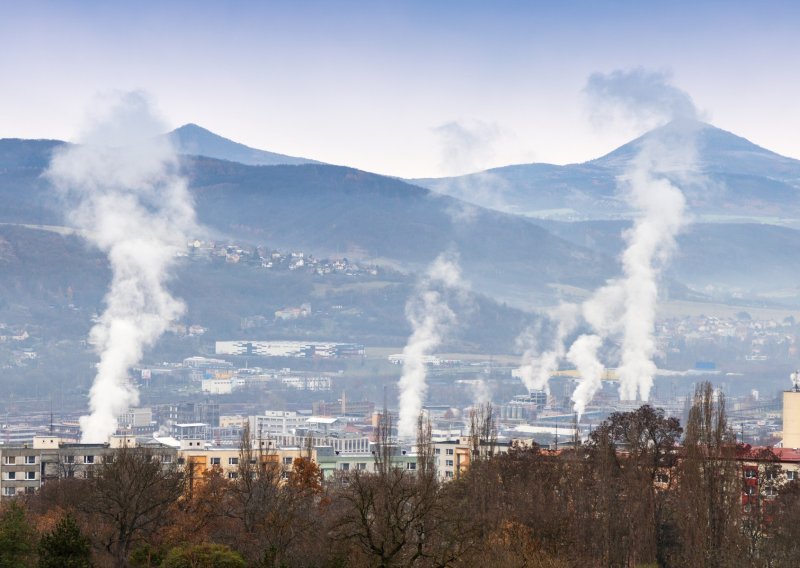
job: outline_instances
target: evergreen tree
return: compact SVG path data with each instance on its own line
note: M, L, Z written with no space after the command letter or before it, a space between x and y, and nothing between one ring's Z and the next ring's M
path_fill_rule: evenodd
M38 546L39 558L38 567L43 568L86 568L91 566L91 555L89 539L82 534L75 520L70 514L63 517L52 531L42 536Z
M24 510L17 502L13 502L0 516L0 568L18 568L29 566L35 539L35 532L26 519Z

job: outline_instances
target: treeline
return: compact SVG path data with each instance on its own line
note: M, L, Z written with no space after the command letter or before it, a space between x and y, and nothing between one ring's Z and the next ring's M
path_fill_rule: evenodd
M482 413L473 423L473 463L461 478L442 484L435 473L429 426L421 423L420 450L417 472L392 468L386 430L382 431L374 472L348 471L323 484L319 468L308 458L297 459L287 480L281 468L244 443L237 479L226 479L218 471L196 477L176 468L166 468L145 449L123 449L88 479L67 478L46 483L38 494L11 501L0 514L0 566L238 567L499 566L505 567L632 566L701 567L784 567L800 565L800 485L786 479L769 451L745 465L726 420L724 400L707 383L699 387L684 431L678 421L647 405L633 412L614 414L593 432L588 443L558 452L522 446L493 456L491 412Z

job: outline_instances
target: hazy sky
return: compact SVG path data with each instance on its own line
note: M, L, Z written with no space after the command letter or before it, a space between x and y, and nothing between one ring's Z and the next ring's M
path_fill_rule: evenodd
M171 128L190 121L254 147L405 177L430 176L519 162L579 162L605 154L637 133L633 127L597 128L589 118L583 88L590 73L637 67L671 72L674 84L690 93L712 123L780 153L800 159L800 2L490 1L400 1L174 2L0 1L0 137L41 137L74 139L86 109L98 91L142 89L151 94Z

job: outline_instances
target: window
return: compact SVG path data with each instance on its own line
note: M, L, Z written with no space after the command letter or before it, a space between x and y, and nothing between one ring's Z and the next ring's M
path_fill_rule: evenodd
M16 478L16 472L12 471L7 473L7 479L10 480L15 480Z
M766 479L771 481L775 480L777 476L777 472L773 470L768 470L765 475Z
M772 497L777 495L777 491L775 487L770 485L770 486L766 487L764 491L764 494L769 497Z
M211 457L210 459L210 463L212 466L217 465L217 466L221 464L221 458L219 457Z
M748 495L752 496L756 494L757 490L758 489L754 486L747 486L745 489L745 493Z
M450 448L449 448L447 449L446 450L446 454L449 455L454 455L454 449Z
M656 482L663 483L669 483L670 479L669 475L665 473L657 473L655 478Z
M3 490L3 495L6 496L10 497L15 495L16 493L16 489L12 487L4 487Z
M239 463L239 458L237 457L232 457L228 458L228 464L231 465L238 465Z
M349 471L350 467L350 463L343 463L341 464L340 465L340 469L343 471Z
M291 465L293 462L293 458L291 457L284 457L283 460L283 464L286 465Z
M454 476L453 472L451 471L446 471L445 473L445 477L447 478L451 478L451 480Z
M5 456L4 463L8 465L15 465L16 463L16 456Z
M362 471L366 470L367 464L363 462L360 462L356 464L356 469Z
M28 480L35 480L36 478L36 472L34 471L27 471L26 474L25 478Z
M84 463L87 464L94 464L95 462L95 456L93 455L88 455L84 456Z
M180 465L184 465L185 463L185 458L181 457L179 457L177 461L178 464Z
M788 470L786 473L788 482L789 481L796 480L797 478L797 471L795 470Z
M440 455L441 451L441 449L439 448L435 448L434 450L434 454L436 455Z
M25 489L25 493L28 494L32 494L34 493L36 488L34 487L26 487Z
M453 467L453 460L446 460L445 465L448 467Z
M26 454L24 463L27 464L35 464L36 462L36 456L34 455L27 455Z
M228 478L231 479L237 479L238 477L238 472L228 472Z
M414 462L411 462L407 463L407 469L410 470L416 470L416 468L417 464Z
M746 469L744 473L744 477L747 479L756 479L758 475L757 470L753 469Z
M69 455L65 456L65 463L70 464L74 464L75 462L75 456L73 455Z
M162 463L169 464L173 463L172 462L172 456L170 455L163 455L162 458Z

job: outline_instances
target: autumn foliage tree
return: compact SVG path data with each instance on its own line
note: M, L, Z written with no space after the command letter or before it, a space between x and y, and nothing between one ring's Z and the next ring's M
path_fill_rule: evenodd
M15 498L0 511L0 567L36 565L36 551L43 566L68 565L70 555L85 559L82 534L91 542L94 566L171 566L340 567L407 566L427 568L486 566L556 568L571 566L643 566L721 568L738 566L779 568L796 566L800 548L800 483L782 478L774 452L737 446L727 420L724 396L702 383L694 395L684 434L677 420L646 404L631 412L612 413L594 429L588 440L554 450L520 443L504 448L497 446L492 408L477 407L461 460L470 464L453 481L441 482L430 422L420 416L414 460L395 443L388 415L379 422L371 467L342 470L325 480L311 450L291 463L269 451L270 443L243 436L237 469L224 475L219 467L194 474L190 490L184 472L158 460L153 451L124 449L95 470L94 478L49 480L35 496Z

